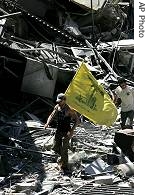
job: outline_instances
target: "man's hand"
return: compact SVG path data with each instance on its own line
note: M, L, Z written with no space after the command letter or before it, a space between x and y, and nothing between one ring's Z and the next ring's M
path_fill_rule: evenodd
M71 131L68 131L67 136L71 139L73 135L73 130L69 130Z
M116 107L119 107L121 104L121 100L122 99L118 98L117 99L115 102Z

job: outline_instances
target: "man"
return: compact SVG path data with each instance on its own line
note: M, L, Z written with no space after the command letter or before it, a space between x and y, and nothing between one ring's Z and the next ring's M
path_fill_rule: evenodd
M115 93L114 102L117 103L119 99L121 102L121 128L124 129L126 128L126 121L129 120L129 128L133 128L134 109L134 88L130 86L129 87L126 83L126 80L123 78L119 78L118 80L118 84L119 86L115 89Z
M79 118L76 112L72 109L66 104L66 98L65 94L61 93L59 94L58 94L56 102L57 102L56 106L54 107L53 111L49 116L45 125L44 126L45 130L47 128L49 124L56 115L57 115L57 129L55 134L55 138L53 150L61 156L61 168L64 172L69 170L68 167L68 155L69 141L73 135L74 130L79 123Z

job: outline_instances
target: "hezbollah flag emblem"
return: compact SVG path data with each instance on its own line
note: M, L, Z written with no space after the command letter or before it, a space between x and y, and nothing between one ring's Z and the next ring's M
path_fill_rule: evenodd
M83 115L94 123L97 124L103 125L110 126L114 123L117 117L118 112L116 107L112 100L108 94L104 89L101 84L100 85L84 63L82 63L71 82L66 91L65 94L67 98L67 104L77 111L78 112Z

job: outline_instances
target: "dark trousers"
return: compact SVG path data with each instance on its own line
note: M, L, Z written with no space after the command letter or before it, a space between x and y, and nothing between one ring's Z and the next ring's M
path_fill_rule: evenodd
M131 111L123 112L121 110L121 128L124 129L127 127L132 128L133 128L133 122L134 114L134 110L129 110ZM129 119L129 123L130 124L126 125L126 121L128 117Z
M62 168L67 169L68 167L68 155L69 141L70 139L67 135L67 133L59 132L57 131L55 135L54 145L53 150L61 156L61 162L60 160L61 166Z

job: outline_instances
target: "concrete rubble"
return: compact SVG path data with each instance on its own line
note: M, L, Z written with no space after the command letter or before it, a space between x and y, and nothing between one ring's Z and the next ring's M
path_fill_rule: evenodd
M112 126L108 127L94 124L84 117L80 117L81 122L75 130L75 134L70 141L69 156L69 164L71 172L66 175L61 173L58 161L59 157L52 149L56 122L54 119L46 131L43 127L49 113L53 109L57 93L65 91L82 61L86 62L89 69L95 77L103 86L108 93L112 96L112 90L116 88L117 76L124 76L130 86L134 86L134 46L133 1L102 0L97 2L91 1L63 0L63 4L60 0L55 1L25 0L16 1L10 0L2 0L0 3L0 91L1 89L0 101L0 195L59 195L63 194L67 195L80 194L124 194L129 195L134 194L134 131L129 129L121 131L120 124L120 115ZM121 110L118 106L118 114Z
M65 91L81 62L83 60L87 63L89 68L97 79L104 80L105 83L113 87L114 83L118 76L124 76L132 86L133 85L134 63L133 10L133 2L113 1L102 1L96 6L91 7L89 1L83 1L79 3L75 1L64 0L62 5L60 0L54 1L53 0L45 1L34 0L28 1L23 0L16 2L9 0L5 0L1 2L0 17L1 21L0 59L2 70L2 75L0 79L0 83L4 82L6 87L2 84L0 84L3 93L9 95L7 87L11 88L11 94L20 91L46 97L52 98L61 90ZM98 6L98 10L93 8ZM111 73L113 77L109 76Z
M52 147L53 139L55 128L51 126L45 130L43 128L43 122L34 114L28 113L31 108L36 112L35 108L37 104L41 105L41 102L34 102L30 108L25 108L12 118L8 116L6 112L3 111L3 115L0 119L1 127L0 138L1 136L0 147L1 151L0 156L1 156L0 167L0 184L1 194L74 194L81 193L87 194L87 191L99 191L99 194L103 190L110 194L115 192L120 193L124 190L123 194L133 194L134 178L134 162L131 162L127 156L122 152L114 152L114 145L119 146L113 144L116 133L120 131L120 125L119 118L111 128L104 126L96 125L85 119L78 126L75 131L75 135L70 142L69 157L69 165L72 172L67 175L63 175L60 171L59 166L57 162L58 156L53 152ZM14 111L13 105L10 101L12 111ZM3 106L5 101L3 99ZM85 190L82 192L83 187Z

